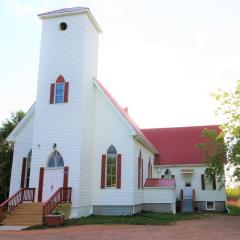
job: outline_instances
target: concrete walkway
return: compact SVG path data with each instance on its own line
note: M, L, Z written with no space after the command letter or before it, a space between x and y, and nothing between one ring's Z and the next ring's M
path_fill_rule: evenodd
M23 229L27 227L28 226L14 226L0 225L0 231L18 231Z

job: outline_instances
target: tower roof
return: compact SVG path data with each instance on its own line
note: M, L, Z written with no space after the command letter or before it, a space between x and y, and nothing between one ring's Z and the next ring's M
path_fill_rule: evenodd
M102 31L96 20L92 14L89 8L83 7L74 7L70 8L66 8L50 11L38 14L38 17L42 19L57 17L67 16L71 15L84 14L86 13L92 22L95 27L97 31L101 33Z

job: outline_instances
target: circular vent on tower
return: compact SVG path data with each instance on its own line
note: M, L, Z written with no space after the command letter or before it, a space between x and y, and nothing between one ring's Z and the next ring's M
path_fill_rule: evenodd
M67 24L65 22L61 22L59 25L60 32L61 31L65 31L67 28Z

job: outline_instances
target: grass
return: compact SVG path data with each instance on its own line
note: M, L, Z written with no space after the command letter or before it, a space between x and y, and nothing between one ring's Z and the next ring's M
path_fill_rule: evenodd
M230 215L236 216L240 216L240 206L234 205L229 205L227 206L230 211Z
M178 221L187 220L197 219L210 214L192 213L188 213L168 214L164 214L149 212L142 212L144 213L134 215L132 216L101 216L91 215L91 216L65 220L65 224L61 226L87 225L92 224L122 224L143 225L166 225L173 224ZM25 230L41 229L45 229L50 227L44 225L37 225L26 228Z

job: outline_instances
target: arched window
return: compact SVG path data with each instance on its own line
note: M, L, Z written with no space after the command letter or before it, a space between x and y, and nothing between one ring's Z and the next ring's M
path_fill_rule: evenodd
M31 163L32 151L31 149L28 153L26 164L26 168L25 179L25 188L29 188L30 177Z
M56 150L54 150L50 155L48 159L47 166L47 168L60 168L64 167L64 162L62 157L60 153Z
M106 165L107 171L106 186L109 187L116 187L117 181L117 152L116 148L112 145L108 148L107 153L107 163Z
M171 173L172 172L168 169L166 169L165 172L164 178L172 178Z
M59 76L56 81L56 82L51 84L50 91L50 104L59 103L64 103L68 102L68 98L69 84L68 82L65 82L64 76L60 75Z

